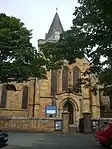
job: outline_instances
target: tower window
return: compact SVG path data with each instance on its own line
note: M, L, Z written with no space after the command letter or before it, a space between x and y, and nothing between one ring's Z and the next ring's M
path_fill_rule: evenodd
M7 90L5 85L4 84L2 88L1 101L0 108L6 108L6 104L7 96Z
M69 86L69 68L66 66L65 66L62 71L62 91L66 91L66 90Z
M57 71L55 70L51 70L51 95L55 95L53 94L57 93Z
M28 101L28 87L26 85L23 89L22 98L22 109L27 109Z
M79 83L80 75L81 74L80 69L76 66L73 71L73 82L74 88L76 91L77 92L81 92L81 87Z

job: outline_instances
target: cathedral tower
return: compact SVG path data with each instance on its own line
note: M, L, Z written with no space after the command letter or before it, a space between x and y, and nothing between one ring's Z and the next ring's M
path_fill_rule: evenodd
M48 41L53 42L55 42L59 40L60 36L60 34L62 34L64 30L61 22L59 16L57 12L56 12L50 27L48 31L49 32L45 34L45 39L39 39L38 42L38 51L40 51L40 46L46 42Z
M47 72L47 80L44 80L40 81L39 86L39 109L38 114L41 118L45 116L45 108L46 106L53 105L52 102L54 98L56 100L55 104L57 108L57 115L56 115L59 119L62 115L63 110L64 111L68 111L69 113L69 124L71 124L75 126L77 125L78 126L79 119L82 118L85 113L87 113L85 114L91 113L92 117L100 117L99 99L99 95L95 96L92 96L92 104L90 104L91 102L89 89L85 89L82 85L80 93L68 93L67 90L70 85L77 85L78 80L80 79L81 75L89 66L89 61L85 58L81 59L77 59L76 62L71 65L69 65L67 61L65 62L63 67L62 70L51 70ZM50 27L47 34L45 35L45 39L42 39L38 40L38 47L40 50L41 45L47 42L56 42L59 40L60 36L63 32L63 27L59 17L58 13L56 12ZM95 81L92 76L91 80ZM55 97L55 98L52 97L56 96Z

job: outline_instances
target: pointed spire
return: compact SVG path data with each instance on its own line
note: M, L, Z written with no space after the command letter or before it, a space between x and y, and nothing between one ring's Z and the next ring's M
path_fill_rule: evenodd
M57 39L58 37L57 38L58 34L60 37L60 34L64 31L63 28L63 27L60 20L59 16L57 12L57 7L56 9L56 13L53 20L49 30L47 34L46 35L46 40L59 40Z

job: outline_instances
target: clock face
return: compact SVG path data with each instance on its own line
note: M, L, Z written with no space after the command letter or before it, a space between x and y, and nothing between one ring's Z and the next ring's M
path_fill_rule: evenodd
M59 31L57 29L55 32L56 35L59 35Z
M54 38L58 40L60 38L60 34L58 30L56 30L54 34Z

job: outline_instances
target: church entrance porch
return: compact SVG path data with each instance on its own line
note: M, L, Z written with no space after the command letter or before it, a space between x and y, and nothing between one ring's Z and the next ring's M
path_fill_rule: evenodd
M73 104L69 101L65 102L65 103L63 107L63 111L68 111L69 113L69 124L73 124L74 122L74 109Z
M65 97L64 99L64 95L63 98L60 99L62 99L60 103L59 104L59 108L58 106L59 110L58 113L61 118L63 112L69 112L69 132L72 133L76 133L74 132L78 131L78 120L81 118L79 117L80 115L79 103L81 103L77 100L76 102L77 97L73 97L73 98L65 96Z
M70 98L66 98L64 99L63 99L60 105L62 107L62 111L66 111L69 112L69 133L76 133L78 130L78 120L77 122L78 118L77 116L79 115L78 111L79 113L79 108L77 102L76 103L75 99Z

